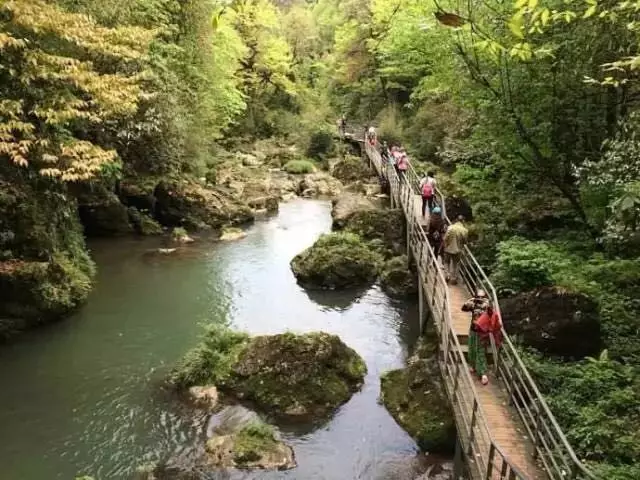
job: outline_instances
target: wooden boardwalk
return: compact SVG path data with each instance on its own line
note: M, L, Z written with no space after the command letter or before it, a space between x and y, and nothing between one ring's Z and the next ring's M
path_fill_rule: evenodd
M475 375L470 375L466 355L471 315L461 310L462 303L471 296L467 284L447 285L444 279L440 262L436 260L426 241L425 231L429 221L421 215L422 200L415 185L417 178L400 181L393 171L383 165L376 150L367 146L366 151L370 161L376 168L379 174L388 178L390 184L392 204L402 208L406 217L408 233L408 253L415 260L420 278L420 309L425 303L430 309L441 338L441 351L440 366L456 419L461 447L464 451L471 479L522 479L541 480L549 478L534 460L534 445L519 417L517 411L509 406L509 397L500 387L500 380L490 374L490 385L483 386Z

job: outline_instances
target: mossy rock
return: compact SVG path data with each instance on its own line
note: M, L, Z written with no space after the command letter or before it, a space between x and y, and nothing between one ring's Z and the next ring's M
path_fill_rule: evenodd
M403 252L406 242L405 225L404 216L401 210L397 209L367 209L363 210L357 210L352 213L343 221L343 230L354 233L366 240L381 240L390 252L397 255Z
M140 235L149 236L162 234L163 230L159 223L147 215L141 212L135 207L130 207L127 209L130 222L136 232Z
M338 336L320 332L301 335L287 333L253 338L239 355L238 360L233 366L229 381L225 383L225 388L241 399L249 400L262 410L278 416L299 417L322 417L330 413L350 398L352 394L360 388L367 370L363 361L357 353L342 342Z
M333 176L344 183L349 183L371 177L373 172L369 169L364 160L358 157L348 156L336 163L333 168L332 173Z
M156 200L155 217L162 225L172 227L184 227L194 231L206 227L220 228L225 225L243 224L254 219L253 214L248 206L220 188L206 188L195 182L166 182L162 181L156 186L154 193Z
M290 174L307 174L315 172L315 166L313 162L308 160L300 159L295 160L290 160L282 167L284 171Z
M383 261L379 253L372 249L357 235L348 233L332 233L321 236L314 245L295 257L291 262L292 271L300 283L307 288L331 289L355 287L366 285L374 281L377 276L379 267Z
M171 383L180 388L186 388L196 385L208 385L215 384L222 393L247 402L266 413L280 417L307 419L325 417L346 401L360 388L367 370L364 362L357 353L342 342L338 336L320 332L298 335L288 333L250 338L245 334L233 331L223 327L210 327L202 344L188 353L172 373L170 379Z
M44 322L58 319L82 303L89 293L95 269L86 249L82 228L78 218L76 199L67 192L67 186L44 178L36 173L0 163L0 336L5 337L24 329Z
M400 297L408 297L418 294L417 274L409 268L407 256L403 255L392 258L383 265L380 276L380 284L384 291L393 296Z
M85 235L94 237L115 236L133 233L134 229L130 221L129 214L126 206L120 202L120 199L107 186L98 184L94 186L78 185L75 188L78 201L78 210L80 219L83 226Z
M429 453L448 454L455 452L456 432L454 417L446 393L442 384L440 374L435 359L420 359L403 369L394 370L384 374L381 378L381 400L394 419L411 435L422 450Z
M338 230L344 228L348 220L355 212L364 211L372 211L383 207L380 204L369 198L350 192L344 192L332 201L332 212L331 212L333 221L332 228Z
M93 265L88 259L86 265L78 264L61 253L56 253L49 262L13 260L0 263L0 290L4 299L0 304L0 318L4 318L0 325L0 337L7 337L24 328L59 318L73 310L85 301L92 287Z

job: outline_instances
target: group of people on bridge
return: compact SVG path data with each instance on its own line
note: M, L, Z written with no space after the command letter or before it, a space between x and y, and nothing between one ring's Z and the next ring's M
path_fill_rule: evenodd
M437 261L442 256L442 266L448 283L456 285L458 279L460 262L468 238L468 231L464 224L464 217L459 215L451 225L447 225L441 207L437 204L436 197L437 181L433 169L423 174L419 182L419 189L422 199L422 215L425 219L428 213L427 238ZM471 312L471 320L468 341L468 356L471 369L480 379L483 385L488 384L487 369L487 353L493 339L495 347L499 347L502 340L502 324L499 316L484 290L478 289L473 297L466 301L462 306L463 311ZM385 141L379 144L375 127L368 126L364 128L364 141L379 151L383 162L395 170L401 183L407 181L406 174L409 167L409 158L404 147L400 145L390 145ZM338 121L339 131L343 136L346 130L346 121L344 115Z

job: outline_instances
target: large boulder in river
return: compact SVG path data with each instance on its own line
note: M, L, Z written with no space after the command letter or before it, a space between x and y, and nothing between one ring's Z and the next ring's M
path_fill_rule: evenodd
M254 337L222 327L211 326L208 330L203 343L187 354L171 374L170 381L179 388L187 388L196 385L215 385L224 394L247 402L259 409L274 416L294 418L325 417L347 400L361 387L367 367L357 353L342 342L338 336L320 332L297 335L290 333Z
M162 225L169 226L180 226L190 229L197 229L207 227L219 228L226 224L239 224L253 220L253 215L249 207L221 189L206 188L196 182L168 182L162 181L156 187L154 193L156 199L155 216Z
M342 342L338 336L320 332L301 335L287 333L276 335L255 337L248 344L232 367L232 373L227 388L237 397L248 400L264 411L280 416L295 417L324 417L349 399L361 387L366 371L366 366L358 354Z
M506 331L511 335L519 337L524 344L533 347L546 354L575 358L596 355L602 350L601 330L597 304L586 295L556 287L546 287L500 300L500 304L503 323Z
M403 253L406 240L404 215L400 209L388 209L382 208L373 210L356 210L345 219L343 227L345 231L351 232L356 234L368 241L376 240L380 242L388 252L397 255Z
M418 294L418 283L417 274L409 268L408 256L402 255L392 258L385 262L381 270L380 279L380 284L383 290L391 296L400 297L409 297Z
M332 175L345 184L372 177L373 173L368 167L363 159L353 156L346 156L344 159L338 162L333 166Z
M341 232L322 235L313 246L294 257L291 263L291 268L299 283L307 288L330 289L356 287L366 285L374 281L377 276L379 267L382 261L382 256L355 234Z
M380 203L374 200L355 193L345 192L332 201L332 207L333 229L343 229L347 221L355 212L368 211L372 211L381 208Z
M342 190L342 185L340 181L325 172L315 172L304 176L304 178L300 181L297 192L300 196L308 198L317 197L334 197L340 194Z
M413 437L420 448L429 453L439 453L446 454L454 452L456 439L456 431L454 418L441 379L437 364L435 359L418 359L406 368L387 372L381 378L381 400L394 419Z

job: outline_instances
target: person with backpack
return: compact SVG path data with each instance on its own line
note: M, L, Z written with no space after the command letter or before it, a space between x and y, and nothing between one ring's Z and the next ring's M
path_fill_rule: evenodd
M408 157L404 148L401 148L399 154L397 158L397 169L400 180L401 183L405 181L405 177L409 162Z
M446 232L446 224L442 216L440 207L436 206L430 214L427 232L427 238L437 260L438 257L442 248L443 239Z
M429 171L420 181L420 188L422 196L422 216L425 217L426 213L426 209L428 205L429 212L433 211L435 196L436 182L433 171Z

